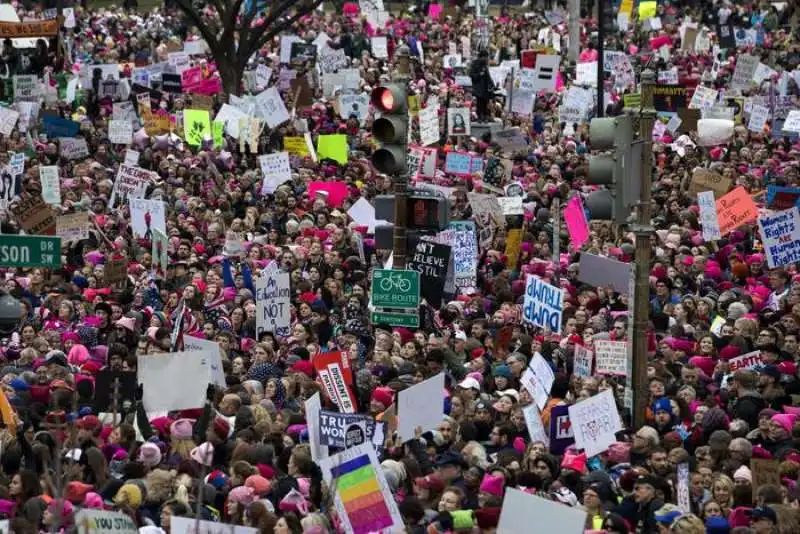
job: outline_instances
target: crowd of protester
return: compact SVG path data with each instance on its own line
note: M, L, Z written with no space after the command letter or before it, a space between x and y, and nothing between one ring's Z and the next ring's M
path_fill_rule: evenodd
M243 152L229 135L220 147L191 147L178 135L135 135L140 167L156 174L145 195L165 202L169 263L164 273L151 255L151 240L134 238L128 206L108 206L126 147L107 140L112 102L95 82L67 100L67 83L83 66L104 63L142 66L166 60L169 45L199 39L199 32L181 12L157 7L150 12L77 8L60 50L57 38L29 50L2 43L3 99L13 106L12 75L37 74L48 85L42 109L80 122L90 157L72 161L60 156L58 140L46 137L41 117L31 117L27 131L0 137L1 159L25 152L20 197L41 194L39 166L59 165L62 201L56 214L88 212L92 226L88 239L64 243L61 269L3 268L2 288L23 304L20 324L2 338L0 382L9 406L0 435L0 511L13 533L72 532L81 509L122 511L146 534L170 534L174 517L186 517L255 528L262 533L338 533L342 527L318 464L312 460L305 401L319 393L324 407L336 411L312 365L316 354L338 350L349 354L358 409L382 421L402 390L441 372L446 373L445 416L436 429L422 429L404 444L389 432L379 454L381 469L409 532L496 532L507 489L514 488L586 512L585 530L610 533L800 533L800 408L800 276L794 264L769 269L757 225L750 221L713 242L702 239L697 196L688 192L694 169L710 168L747 191L765 211L767 185L797 186L800 146L796 138L736 125L733 139L721 146L677 146L668 134L654 138L652 261L650 271L646 425L633 427L622 376L573 374L575 346L591 349L596 339L629 340L630 301L611 289L582 283L577 251L559 213L574 195L588 195L589 124L567 125L559 121L560 98L575 81L576 66L567 60L567 25L533 7L491 9L487 66L519 58L522 50L541 47L542 29L561 35L560 91L538 94L531 114L513 113L505 106L509 88L484 79L477 90L488 94L480 119L519 129L530 142L529 150L503 151L489 135L441 137L436 185L451 188L450 220L472 220L467 192L496 193L513 182L522 185L525 215L480 228L476 288L420 307L420 328L395 328L370 323L370 276L392 251L377 249L373 234L346 215L358 199L392 192L393 181L370 166L372 116L340 118L332 98L323 98L314 69L297 65L313 90L313 104L297 108L294 120L260 134L259 154L280 151L287 136L345 133L349 144L349 163L291 156L292 180L263 196L257 154ZM779 76L799 68L798 37L793 3L702 1L657 3L662 28L654 31L633 15L627 32L607 32L606 49L626 51L636 72L677 69L679 85L728 89L739 53L754 53ZM396 50L407 46L412 56L409 89L423 107L438 98L443 132L447 107L475 107L474 94L455 80L470 71L443 67L443 57L466 36L477 59L479 25L468 6L448 8L439 19L428 16L427 6L401 6L382 27L372 27L358 10L316 10L285 30L310 43L324 32L359 70L364 92L391 78ZM209 385L205 406L149 418L141 405L147 382L113 397L117 406L98 405L94 385L102 371L135 372L141 358L158 358L175 348L174 332L219 343L226 386ZM530 436L523 409L533 401L520 379L537 352L551 365L556 376L540 418L549 430L553 410L611 389L626 427L606 452L591 458L573 446L558 452ZM290 332L256 334L255 278L274 264L291 275ZM535 275L565 289L560 336L523 322L522 304L526 278ZM687 20L708 28L714 45L720 24L759 30L760 44L725 49L719 57L680 46ZM634 236L609 222L592 220L584 252L633 263ZM503 156L508 172L457 177L442 173L447 150L479 155L488 169ZM580 62L597 60L596 19L585 12L580 27ZM345 182L349 194L338 207L308 192L311 181ZM253 57L251 68L267 64L278 83L280 40L276 37ZM166 112L192 108L192 95L162 93L157 107ZM609 73L606 111L620 113L625 91ZM105 284L104 263L121 258L128 264L123 283ZM750 466L754 459L773 459L779 479L766 484ZM689 508L678 506L678 466L689 466ZM506 238L513 225L524 232L518 260L509 263ZM759 350L763 365L731 371L729 359ZM245 256L231 256L224 246L230 230L244 237ZM370 36L387 35L389 60L371 55ZM782 98L794 109L799 91L793 74ZM2 219L2 234L19 233L19 225L10 211ZM674 44L666 57L650 46L660 36ZM43 17L41 9L18 8L21 19ZM767 96L771 83L745 91L745 96ZM222 92L214 97L214 110L228 101ZM212 57L192 59L211 71Z

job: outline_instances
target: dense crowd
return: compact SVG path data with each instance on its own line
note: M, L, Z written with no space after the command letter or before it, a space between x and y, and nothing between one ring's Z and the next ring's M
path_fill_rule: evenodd
M86 234L63 242L59 269L2 267L2 289L21 303L21 321L1 338L0 512L14 534L92 529L76 520L84 510L127 514L142 534L171 534L179 519L253 528L262 534L359 532L342 519L344 490L323 480L323 458L341 449L319 450L319 422L308 401L319 398L324 411L345 412L341 398L333 400L314 360L337 353L351 369L354 411L385 427L384 438L375 444L380 478L408 532L493 532L516 512L503 504L515 489L585 514L585 531L610 533L798 533L800 497L800 276L794 262L769 268L765 239L753 217L707 240L696 188L689 187L697 170L711 171L754 200L761 216L796 209L800 139L780 126L798 105L800 52L795 7L791 2L673 1L634 5L630 16L617 17L626 2L608 8L616 30L606 32L605 50L624 52L631 70L609 67L604 87L605 114L620 114L646 68L689 90L678 110L685 126L667 130L660 117L653 135L652 216L650 283L645 424L634 428L624 375L576 371L576 355L600 341L631 341L631 300L610 286L583 282L581 252L631 264L636 243L630 227L589 219L587 239L578 241L565 216L571 200L588 196L589 119L596 113L593 90L575 82L586 64L599 61L596 18L583 12L578 64L568 61L568 15L559 9L491 7L489 17L476 20L470 7L402 6L379 23L353 3L311 12L267 42L251 59L238 96L276 86L292 117L274 128L264 127L245 153L230 129L191 145L178 119L208 103L212 120L226 103L252 116L245 100L216 89L209 95L167 92L155 79L144 94L135 72L202 38L191 20L178 10L73 9L59 39L40 39L32 49L4 40L1 53L3 107L21 113L15 128L0 137L0 157L9 173L14 154L25 154L17 190L3 183L2 234L19 234L24 217L13 205L44 194L44 167L57 166L60 201L52 206L54 218L87 213ZM373 108L365 114L342 112L340 93L365 94L393 78L400 49L410 51L411 145L420 146L420 109L438 105L440 140L423 148L439 155L434 174L411 181L448 195L451 222L477 242L473 283L425 296L416 328L372 324L371 275L390 261L391 250L378 249L372 227L352 215L357 201L393 192L393 179L371 167ZM173 385L139 380L144 361L187 350L193 339L219 347L222 378L201 383L203 399L189 410L152 411L144 404ZM623 424L611 444L593 456L552 431L573 405L610 391ZM442 422L401 439L396 430L399 393L442 373L445 377ZM739 98L735 129L723 143L707 145L684 113L697 85L716 90L720 104ZM358 73L357 91L326 87L314 61L284 61L281 36L340 52ZM527 112L521 111L514 73L497 67L522 59L524 50L560 56L558 87L536 93ZM559 334L524 321L525 283L534 276L564 290ZM290 323L287 329L259 329L259 282L288 272ZM150 171L142 199L163 201L163 222L148 211L138 233L132 196L118 197L123 164ZM496 130L517 127L528 148L502 146L486 128L475 135L448 135L448 108L464 108ZM523 377L534 361L543 361L555 375L536 414L545 435L531 435L530 407L537 395ZM296 153L286 140L306 137L312 146L329 134L345 134L348 153L341 159ZM291 178L265 193L259 155L290 151ZM522 198L522 214L479 217L470 202L474 195ZM736 92L737 57L755 55L770 73ZM124 101L132 104L134 132L129 145L112 143L108 135ZM466 153L481 161L480 170L463 175L444 172L448 152ZM220 70L210 54L188 56L205 81L214 84ZM583 119L573 124L563 121L568 93L588 98ZM48 135L53 116L81 124L79 133ZM121 65L112 93L91 66ZM61 136L86 139L88 153L72 159ZM28 75L41 84L37 99L21 98L21 77ZM155 116L172 120L170 132L147 133ZM771 118L760 128L747 128L759 108L769 108ZM767 187L788 191L790 203L778 208ZM44 10L19 7L20 20L44 19ZM386 37L387 58L375 56L373 37ZM125 273L109 283L110 266L123 262ZM723 34L731 28L738 30L733 46ZM319 193L318 183L346 186ZM739 363L751 353L759 354L754 365ZM445 57L462 55L460 68Z

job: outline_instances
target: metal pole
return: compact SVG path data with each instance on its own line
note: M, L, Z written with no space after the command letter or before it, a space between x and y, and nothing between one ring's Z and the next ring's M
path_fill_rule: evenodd
M403 172L394 177L395 217L393 232L393 257L392 268L397 269L405 269L407 258L407 238L406 231L407 227L408 173ZM397 67L393 74L393 81L407 85L410 76L409 65L410 52L404 44L396 52Z
M634 267L636 271L636 286L634 306L633 359L632 365L634 404L633 416L634 428L639 428L645 424L645 413L648 397L648 389L646 381L647 356L648 346L647 334L649 325L649 276L651 257L651 249L650 238L653 232L651 224L652 156L652 131L657 113L653 107L653 96L655 84L655 72L646 68L641 77L642 108L640 112L639 135L644 144L642 151L642 176L641 197L638 209L638 219L633 228L636 239L635 260Z
M576 64L579 58L580 44L580 12L581 0L570 0L569 5L569 14L568 29L569 41L568 60Z
M597 83L597 111L596 116L601 118L605 116L604 95L604 68L603 70L604 59L605 21L606 9L603 2L598 2L598 48Z

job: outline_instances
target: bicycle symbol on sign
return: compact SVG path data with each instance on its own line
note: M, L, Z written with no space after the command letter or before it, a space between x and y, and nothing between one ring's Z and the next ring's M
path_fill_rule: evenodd
M380 286L381 290L388 292L396 288L402 293L409 292L411 288L411 282L403 277L399 274L393 274L383 278L380 282Z

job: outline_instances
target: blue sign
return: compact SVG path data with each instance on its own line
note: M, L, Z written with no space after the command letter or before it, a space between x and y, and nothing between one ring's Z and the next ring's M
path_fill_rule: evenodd
M781 210L786 210L796 205L800 206L800 188L796 187L790 187L769 185L767 189L767 207L772 209Z
M348 427L354 424L364 423L366 432L366 439L378 447L382 447L385 439L385 422L377 423L372 417L362 414L346 414L324 410L320 410L319 417L320 444L332 447L346 448L346 434Z
M75 137L79 133L80 125L78 122L51 115L45 115L42 119L44 123L46 133L49 138L66 137Z
M445 166L445 172L450 174L467 175L471 175L471 164L472 156L465 153L449 152L446 157Z

